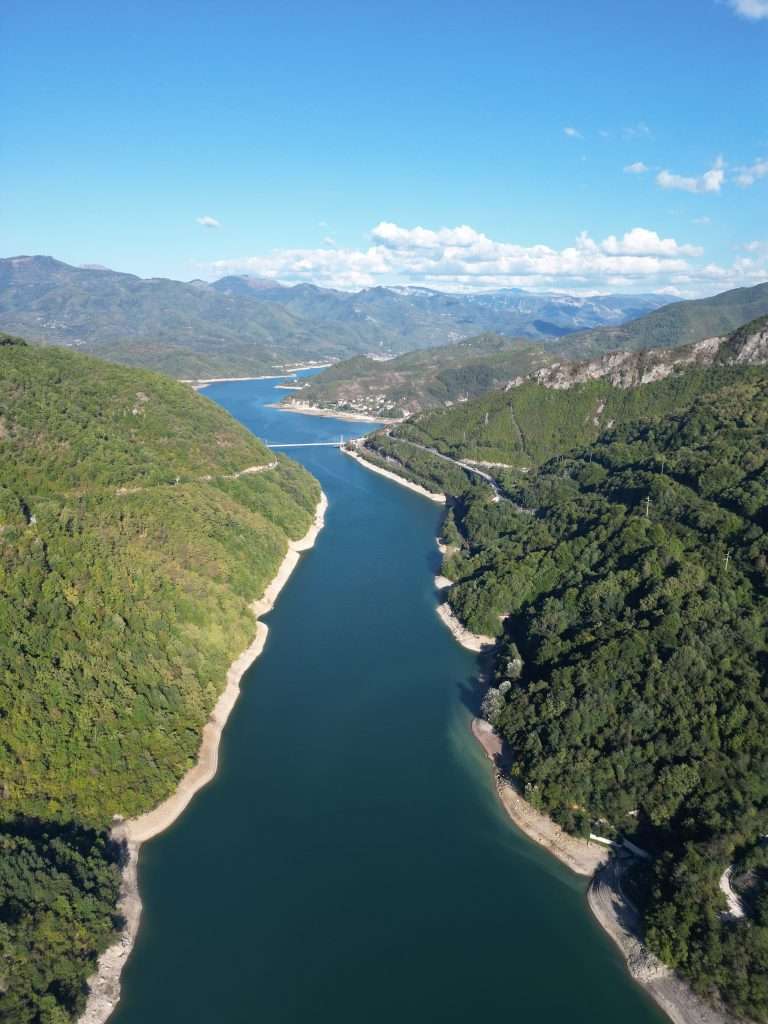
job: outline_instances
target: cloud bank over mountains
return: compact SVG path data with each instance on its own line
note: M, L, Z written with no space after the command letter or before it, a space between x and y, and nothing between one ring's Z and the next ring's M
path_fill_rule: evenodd
M221 259L203 267L211 278L237 273L250 274L289 284L307 282L348 291L378 285L407 284L452 291L470 291L517 287L532 290L565 290L584 293L607 291L666 291L683 295L707 294L728 287L753 284L768 279L768 269L764 253L750 254L728 267L702 262L703 250L697 246L662 237L655 231L640 226L597 242L585 231L569 246L558 250L545 244L526 245L496 240L466 224L434 230L419 226L405 227L383 220L370 231L371 246L361 249L331 247L276 249L267 254Z

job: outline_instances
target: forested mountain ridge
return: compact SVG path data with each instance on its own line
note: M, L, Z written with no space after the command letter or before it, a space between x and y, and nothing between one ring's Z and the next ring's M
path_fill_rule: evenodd
M505 388L447 409L433 410L414 417L390 431L391 437L412 440L456 458L500 463L521 468L533 467L573 445L588 443L612 425L671 412L685 406L711 379L707 367L724 371L731 366L764 365L768 360L768 318L764 317L743 326L726 337L711 339L676 350L652 350L636 353L611 353L586 363L562 363L540 369L527 378L519 378Z
M297 392L284 398L281 404L289 408L307 406L388 418L409 416L429 408L465 400L502 386L513 377L525 375L557 358L549 349L521 338L508 338L495 334L485 334L448 346L441 346L409 353L384 362L361 356L340 362L308 380Z
M759 365L768 362L768 316L762 316L741 326L726 335L713 337L674 348L654 348L638 351L622 351L610 352L589 361L555 363L532 372L527 378L551 388L565 388L592 380L605 380L617 387L628 388L662 379L682 369L715 365ZM508 389L524 383L524 377L509 381Z
M106 833L114 815L132 816L150 809L169 794L196 757L203 725L224 685L228 665L254 638L252 605L275 573L291 540L302 536L309 527L319 495L318 485L303 469L271 452L212 402L169 379L56 349L29 347L17 342L0 345L0 846L0 1019L17 1024L61 1024L82 1009L85 979L114 932L119 858Z
M516 289L471 293L447 293L424 287L402 286L374 286L350 293L305 283L268 289L257 279L256 298L280 303L293 314L317 322L357 325L369 331L372 351L381 348L393 354L445 344L485 332L524 337L530 340L551 339L593 326L622 323L666 304L668 297L661 295L602 295L585 297L553 293L534 293ZM250 278L229 277L213 283L212 288L230 293L252 293Z
M288 287L261 279L226 277L212 284L200 280L184 282L161 278L144 279L104 268L75 267L46 256L20 256L0 260L0 328L25 336L29 340L73 347L130 365L143 366L183 378L263 374L304 362L328 362L370 352L392 355L467 337L489 329L539 338L601 324L619 323L667 301L665 296L605 296L585 298L500 292L480 295L452 295L426 289L368 288L354 294L305 284Z
M624 325L533 342L529 340L487 334L453 345L403 356L389 362L356 359L342 362L311 379L297 396L286 398L282 404L318 406L326 409L387 417L410 416L429 408L451 406L490 390L516 386L531 378L553 388L594 379L605 378L621 387L661 378L684 364L707 365L722 358L730 332L748 319L768 314L768 284L749 289L739 289L708 299L673 304Z
M215 291L204 282L185 283L166 279L146 279L105 269L78 268L45 256L0 259L0 328L24 335L28 340L67 346L131 365L146 367L186 378L239 374L262 374L281 366L309 360L326 361L357 350L356 338L340 325L308 324L276 303L256 301L242 296L235 297Z
M403 460L406 476L453 495L442 538L447 547L442 572L454 582L448 597L454 612L471 630L500 637L484 712L508 743L514 772L528 800L577 834L628 835L653 855L649 868L638 867L626 883L642 912L647 946L707 996L724 1000L731 1013L768 1021L768 730L768 518L768 371L760 367L718 366L681 372L665 380L637 387L633 409L645 417L607 429L587 445L560 437L560 450L529 474L502 473L502 501L460 469L383 435L379 452ZM745 916L729 916L718 882L729 865ZM753 324L736 343L736 355L758 334ZM567 402L574 389L548 392L555 406Z
M634 350L684 345L711 337L728 334L745 323L768 314L768 281L751 287L733 289L707 298L674 302L623 325L602 327L574 334L569 338L570 358L583 359L609 350L620 349Z

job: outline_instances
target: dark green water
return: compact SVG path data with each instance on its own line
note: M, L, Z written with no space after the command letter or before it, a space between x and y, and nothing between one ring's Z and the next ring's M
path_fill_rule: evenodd
M477 661L456 644L436 617L433 585L439 507L360 467L336 449L309 448L292 451L320 480L330 502L326 528L300 564L267 620L271 632L264 653L244 679L243 692L223 736L219 774L171 829L144 847L139 870L145 909L138 941L123 976L123 997L113 1024L357 1024L492 1021L658 1024L664 1019L628 977L622 962L587 910L582 882L516 832L496 800L489 765L469 732ZM356 430L348 423L283 414L262 407L281 395L266 381L212 386L207 393L268 441L319 440Z

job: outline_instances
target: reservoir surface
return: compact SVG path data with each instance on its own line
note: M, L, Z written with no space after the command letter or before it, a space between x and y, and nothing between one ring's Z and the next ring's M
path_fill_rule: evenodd
M330 502L325 527L265 619L270 631L265 651L248 672L222 741L219 772L173 827L142 848L139 879L145 908L136 945L123 974L122 1000L111 1021L120 1024L413 1024L514 1021L541 1024L659 1024L666 1019L626 974L623 960L587 910L584 882L516 831L496 798L491 767L468 730L477 697L477 659L457 645L435 614L439 506L361 467L336 448L310 447L286 450L320 480ZM359 435L366 425L286 413L265 407L285 394L272 379L211 385L205 392L266 442L312 442Z

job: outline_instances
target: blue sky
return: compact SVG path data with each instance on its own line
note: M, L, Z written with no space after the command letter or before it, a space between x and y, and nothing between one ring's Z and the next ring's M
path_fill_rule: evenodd
M417 2L170 2L118 4L6 0L0 19L2 68L2 255L46 253L75 264L96 263L146 276L206 277L243 272L349 288L396 281L459 290L510 286L587 292L668 290L684 295L708 294L768 278L768 0L646 0Z

